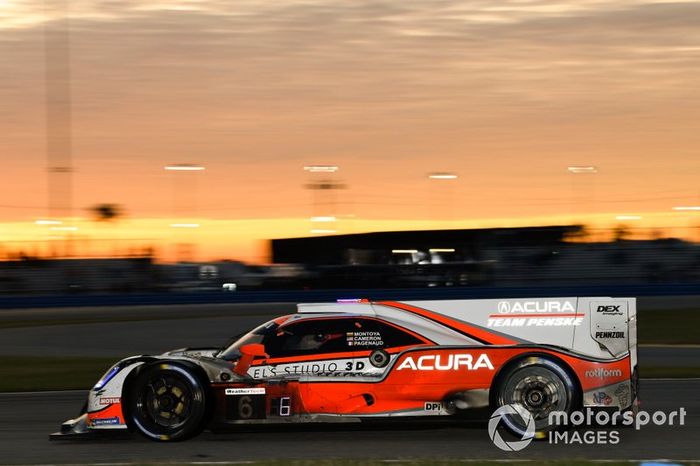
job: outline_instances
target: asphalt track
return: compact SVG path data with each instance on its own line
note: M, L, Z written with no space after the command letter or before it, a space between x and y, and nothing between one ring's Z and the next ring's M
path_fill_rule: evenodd
M685 426L646 427L639 431L625 427L620 431L621 441L618 445L553 445L538 441L519 453L504 453L491 444L484 421L455 425L417 423L396 425L332 425L240 430L229 434L206 433L190 442L175 444L156 444L131 435L49 443L47 434L57 430L61 422L76 415L85 398L85 392L63 392L0 394L0 464L48 464L165 461L192 462L240 461L261 459L370 458L388 459L413 458L555 459L560 458L613 459L666 459L685 460L700 459L700 403L697 396L700 380L642 380L643 409L671 411L684 407L688 413ZM0 355L97 356L116 357L141 353L155 353L176 347L220 345L232 336L274 316L294 312L294 306L289 304L214 305L20 310L0 310L0 320L29 326L0 329ZM669 348L640 348L640 359L654 366L670 359L676 365L699 365L698 348ZM114 319L133 319L119 323Z
M559 459L570 458L593 459L671 459L679 461L700 460L700 401L697 394L700 389L700 380L643 380L641 388L644 409L648 411L661 410L668 412L684 407L687 412L684 426L646 426L637 431L632 428L620 428L620 442L615 445L553 445L544 441L534 442L520 452L503 452L491 444L484 421L456 424L436 424L416 423L396 425L323 425L279 428L249 429L223 434L205 433L190 441L172 444L158 444L131 434L85 439L49 441L48 434L56 430L62 421L75 415L86 395L81 391L0 394L0 464L58 464L148 462L216 462L272 459L365 458L386 459L438 458L473 459Z

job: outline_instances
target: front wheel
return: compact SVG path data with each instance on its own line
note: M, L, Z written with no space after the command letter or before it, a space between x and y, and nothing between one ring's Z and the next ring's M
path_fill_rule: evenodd
M169 363L160 363L145 367L129 385L126 410L127 423L144 436L152 440L163 441L178 441L193 437L203 431L207 408L206 388L198 377L180 365Z
M506 427L516 435L524 435L527 431L532 429L532 422L536 433L544 433L559 427L549 423L549 415L555 412L565 412L568 416L578 405L579 394L576 386L567 371L551 360L542 358L529 358L509 370L502 379L497 389L496 408L514 404L523 415L505 416L503 420ZM529 414L530 419L524 419Z

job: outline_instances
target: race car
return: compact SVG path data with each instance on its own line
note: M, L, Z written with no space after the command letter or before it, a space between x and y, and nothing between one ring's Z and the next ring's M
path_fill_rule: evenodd
M217 431L247 423L333 422L454 416L472 409L514 405L531 413L538 434L553 429L548 416L554 411L570 412L585 408L632 410L638 405L636 306L635 298L575 297L561 298L411 301L340 300L332 303L298 304L298 313L269 320L222 348L178 349L158 355L141 355L123 359L110 368L90 391L84 414L65 422L53 438L124 429L133 430L155 441L176 441L191 438L206 429ZM518 435L531 428L518 416L504 419L506 427Z

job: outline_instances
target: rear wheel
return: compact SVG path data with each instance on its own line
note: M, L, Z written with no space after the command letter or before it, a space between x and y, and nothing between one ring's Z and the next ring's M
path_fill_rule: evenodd
M514 405L527 411L534 422L535 432L541 433L556 429L558 426L549 424L549 415L555 411L564 412L568 415L578 406L579 395L576 386L567 371L551 360L535 357L526 359L513 367L504 375L497 389L496 406ZM524 435L528 428L528 420L521 415L503 416L504 425L512 432L517 435Z
M138 376L129 384L126 414L128 424L149 439L160 441L173 441L182 440L195 436L203 430L207 409L206 388L198 377L182 366L170 363L161 363L144 368Z

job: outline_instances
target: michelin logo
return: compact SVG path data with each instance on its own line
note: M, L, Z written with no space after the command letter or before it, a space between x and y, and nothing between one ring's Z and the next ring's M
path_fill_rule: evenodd
M118 417L113 417L109 418L102 418L92 419L90 423L94 426L117 425L121 423Z

